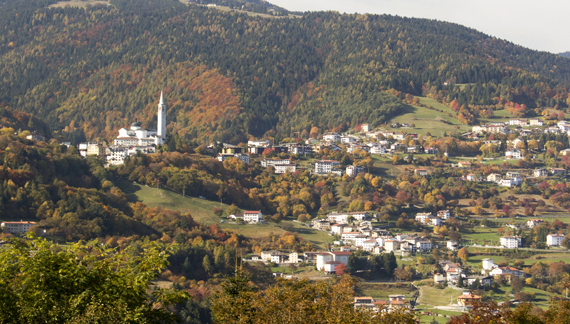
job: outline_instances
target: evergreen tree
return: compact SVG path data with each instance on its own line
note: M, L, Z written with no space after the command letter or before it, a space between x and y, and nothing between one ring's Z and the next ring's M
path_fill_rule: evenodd
M397 260L393 251L388 254L387 253L383 254L383 258L384 268L385 272L388 277L392 277L395 269L398 267Z
M457 283L457 287L462 288L464 287L464 283L463 276L462 277L460 273Z

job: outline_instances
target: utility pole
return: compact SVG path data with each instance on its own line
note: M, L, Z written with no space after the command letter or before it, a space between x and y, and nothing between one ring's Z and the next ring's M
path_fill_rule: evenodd
M183 187L183 197L185 197L185 184Z

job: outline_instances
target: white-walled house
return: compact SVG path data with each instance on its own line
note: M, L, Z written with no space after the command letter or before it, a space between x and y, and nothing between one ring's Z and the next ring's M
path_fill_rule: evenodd
M362 245L363 250L371 252L372 250L373 252L374 247L378 246L378 244L377 240L371 239L367 240L365 240Z
M341 138L341 137L338 133L332 132L328 133L326 133L323 137L324 140L330 142L340 142Z
M333 261L337 261L344 264L346 266L348 265L348 261L351 254L351 252L344 252L336 251L334 252L326 252L318 253L317 255L316 266L319 271L325 269L325 263Z
M514 275L518 277L523 277L525 276L524 272L518 269L511 267L506 266L508 267L497 267L493 269L490 273L490 275L494 276L499 275Z
M521 150L519 149L510 149L505 152L505 157L508 159L521 159L522 157Z
M246 222L253 223L257 223L262 220L262 215L261 211L245 211L243 215L245 223Z
M502 178L502 176L503 175L494 173L487 176L487 181L490 182L499 182Z
M365 171L365 168L361 166L351 165L346 168L346 174L351 177L355 177L358 173Z
M0 226L4 232L17 234L20 233L25 233L32 227L36 225L36 223L35 222L23 221L15 221L11 222L1 222Z
M539 225L544 223L544 220L540 219L531 219L527 221L527 227L532 228L533 228Z
M562 241L565 237L565 235L561 234L549 234L547 237L547 242L546 242L548 246L560 246Z
M419 222L426 224L429 218L434 216L430 213L417 213L415 219L418 223Z
M451 216L451 212L448 210L441 210L437 212L437 216L442 219L445 220L449 219Z
M490 286L492 282L492 277L490 276L470 276L464 278L464 283L466 283L468 285L473 285L478 279L482 286Z
M429 251L431 250L433 246L431 242L427 240L423 240L425 241L418 241L416 244L416 248L417 250L422 252Z
M547 170L543 168L538 168L540 169L535 169L533 172L534 177L546 177L548 176L548 172Z
M321 160L315 162L315 173L318 174L326 174L330 173L338 167L340 166L340 162L332 160Z
M340 213L334 212L329 214L328 217L329 220L334 223L347 223L349 218L351 217L355 220L359 221L363 221L369 218L370 218L370 213L366 211L360 211L358 212Z
M427 225L436 226L440 226L442 224L442 220L438 217L432 216L427 218Z
M494 260L489 258L482 260L482 266L483 270L492 270L497 267L494 263Z
M521 243L521 237L517 236L504 236L500 238L500 245L506 248L516 249L516 248L520 247Z

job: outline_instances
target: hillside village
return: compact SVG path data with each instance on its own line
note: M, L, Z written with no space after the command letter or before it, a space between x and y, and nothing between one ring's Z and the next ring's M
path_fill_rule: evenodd
M518 213L512 203L524 188L534 187L545 194L564 181L570 160L568 139L570 126L566 121L555 122L533 118L511 120L472 127L472 131L448 138L413 133L414 125L393 123L388 127L372 130L368 124L363 124L347 133L326 132L321 135L315 134L306 139L291 138L274 145L274 139L253 140L237 145L216 142L194 149L223 163L230 161L259 166L263 170L279 175L302 174L326 178L331 177L344 181L353 181L371 174L378 174L378 168L384 165L402 166L395 174L384 174L385 178L409 179L417 182L443 178L441 170L446 169L445 178L510 193L510 204L504 204L501 210L495 210L478 201L466 208L452 201L429 208L420 208L423 202L403 197L401 203L405 216L395 222L386 219L380 209L339 208L335 211L320 212L312 218L297 221L300 225L322 233L331 238L327 248L318 251L272 250L249 255L245 261L263 264L276 270L272 275L289 279L299 278L305 272L319 278L329 278L347 273L366 274L365 278L385 278L405 282L419 282L427 287L419 287L418 293L428 289L451 289L451 303L436 305L429 314L437 314L439 307L454 312L462 312L490 294L486 291L498 291L520 279L531 287L540 287L528 265L494 262L494 253L484 252L480 249L511 251L539 249L547 251L564 251L568 247L567 224L541 218L539 210L562 211L553 204L547 205L534 198L524 202L525 214ZM113 146L95 142L78 143L78 153L84 157L95 156L109 167L121 166L137 154L153 154L161 152L165 139L157 135L155 130L143 128L141 122L133 122L130 129L122 128ZM422 311L427 307L419 296L394 293L383 297L361 296L355 298L353 307L376 311L401 307ZM272 218L263 215L261 210L237 210L223 216L219 223L226 225L264 226L272 222ZM35 226L35 222L4 222L0 225L5 233L23 234ZM474 244L472 237L488 228L497 228L497 234ZM517 289L505 302L516 302L521 298L534 298L535 293L523 293ZM476 266L467 262L470 253L468 249L486 257ZM424 265L416 260L437 255L429 271L419 271ZM29 140L46 141L40 135L29 135ZM547 163L536 161L539 156L554 158ZM278 269L294 269L290 275ZM486 221L490 215L496 223ZM384 265L380 268L375 265L375 261Z

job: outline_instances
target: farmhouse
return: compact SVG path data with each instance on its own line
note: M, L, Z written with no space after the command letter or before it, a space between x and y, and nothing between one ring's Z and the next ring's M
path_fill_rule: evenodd
M257 223L261 221L262 219L262 215L261 211L245 211L243 215L244 217L244 221L246 222L253 223Z

